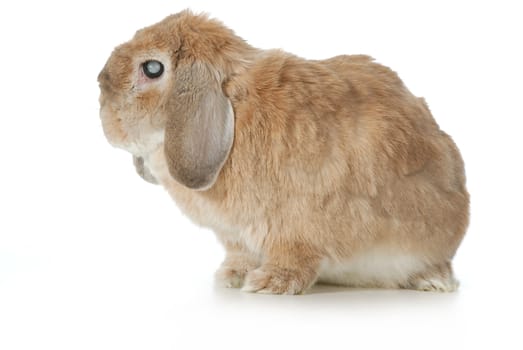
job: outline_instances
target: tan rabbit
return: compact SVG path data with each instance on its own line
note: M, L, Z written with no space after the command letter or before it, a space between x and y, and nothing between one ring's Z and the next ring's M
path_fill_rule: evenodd
M296 294L304 292L317 281L359 287L408 288L422 290L451 291L458 287L450 264L468 226L469 197L465 185L464 166L459 152L451 138L439 129L423 99L413 96L394 72L365 56L340 56L320 61L307 60L279 50L264 51L253 48L218 21L184 11L138 32L132 40L116 48L99 76L101 113L104 131L109 142L132 153L139 173L146 179L164 186L186 215L199 224L213 229L226 249L226 258L215 277L226 287L241 287L248 292Z

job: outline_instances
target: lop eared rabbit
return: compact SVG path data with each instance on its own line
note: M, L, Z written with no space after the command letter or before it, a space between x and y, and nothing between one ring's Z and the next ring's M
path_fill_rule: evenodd
M138 172L147 180L161 184L171 195L185 214L198 224L213 229L226 250L226 257L216 274L217 281L227 287L243 287L243 291L280 294L297 294L305 291L317 281L359 287L405 288L434 291L453 291L458 287L450 263L467 229L469 198L465 185L464 165L458 150L450 137L439 129L423 99L413 96L394 72L365 56L339 56L324 60L307 60L279 50L260 50L252 47L218 21L185 10L137 32L132 40L116 48L99 75L101 116L104 131L109 143L133 154Z

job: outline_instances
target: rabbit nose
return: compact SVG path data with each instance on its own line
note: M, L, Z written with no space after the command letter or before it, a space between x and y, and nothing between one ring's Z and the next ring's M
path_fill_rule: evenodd
M111 84L110 83L110 77L108 72L104 69L99 73L99 74L97 79L101 88L105 90L109 90Z
M97 80L100 84L103 81L108 79L108 74L106 70L106 69L105 65L104 67L100 72L97 77Z

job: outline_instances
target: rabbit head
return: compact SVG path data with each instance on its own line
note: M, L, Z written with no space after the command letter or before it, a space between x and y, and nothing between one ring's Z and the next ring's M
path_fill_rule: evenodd
M222 90L222 85L226 78L242 67L249 53L255 51L232 32L216 21L186 11L166 18L161 22L138 31L132 40L116 48L98 77L101 91L100 100L102 125L108 141L115 146L126 150L141 158L159 147L164 147L170 174L180 183L192 189L207 189L214 183L232 147L234 136L234 113L230 102Z

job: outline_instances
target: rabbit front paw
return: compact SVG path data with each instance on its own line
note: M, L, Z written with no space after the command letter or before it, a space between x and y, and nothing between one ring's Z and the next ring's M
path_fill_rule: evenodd
M255 269L259 265L255 259L244 254L229 254L215 274L215 280L218 285L228 288L238 288L242 287L245 278L248 272Z
M301 294L313 284L317 277L315 272L302 269L290 269L268 264L248 273L243 287L241 291L248 292L253 292L265 294L288 294L292 295Z
M216 283L221 286L228 288L238 288L242 287L247 271L246 270L236 269L232 267L222 266L216 271L215 276Z

